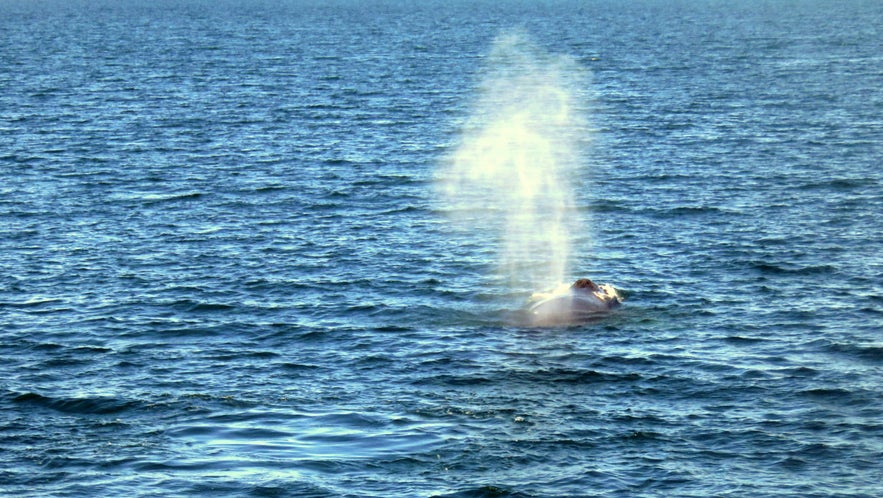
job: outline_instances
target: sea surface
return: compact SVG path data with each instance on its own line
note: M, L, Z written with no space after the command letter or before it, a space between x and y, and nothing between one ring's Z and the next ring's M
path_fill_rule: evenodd
M883 3L876 1L413 1L0 1L0 496L568 497L573 496L883 497ZM494 41L513 30L547 53L565 55L588 75L575 97L587 111L584 151L578 156L571 197L584 230L572 235L570 279L585 277L614 285L625 298L622 308L590 322L560 327L530 327L519 320L532 289L508 286L498 273L500 233L455 227L435 186L440 168L462 142Z

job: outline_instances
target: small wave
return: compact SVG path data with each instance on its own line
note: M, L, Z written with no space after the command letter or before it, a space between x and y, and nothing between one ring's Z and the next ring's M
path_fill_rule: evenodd
M854 344L834 343L829 346L829 349L835 352L874 362L883 362L883 344L877 344L873 343L869 344Z
M47 304L62 302L62 299L57 298L39 297L34 297L24 301L14 302L0 302L0 307L19 308L33 308L40 307Z
M271 193L286 190L289 188L288 186L279 184L264 185L266 186L255 187L252 192L257 193Z
M359 187L367 187L388 186L392 185L396 186L419 185L424 185L428 182L426 180L409 175L399 174L378 174L364 179L356 180L352 185Z
M442 495L433 495L432 498L527 498L533 496L521 492L517 492L493 485L486 485L478 487L470 488Z
M41 343L34 346L33 345L33 349L37 351L56 351L65 348L61 345L56 343Z
M343 166L355 164L353 162L347 159L339 157L331 157L322 160L322 164L329 166ZM332 179L337 179L336 177Z
M858 308L860 312L872 315L878 315L883 314L883 309L875 307L871 307L865 306L867 307Z
M107 397L63 398L53 398L30 392L15 396L12 401L16 403L51 409L64 413L77 414L97 414L102 415L119 413L137 406L136 402Z
M134 199L139 200L147 204L154 204L168 202L180 201L198 199L204 196L204 194L199 192L188 192L184 193L162 194L149 194L136 197Z
M452 386L475 386L496 383L502 381L510 382L519 381L531 384L538 383L573 384L592 384L614 382L634 382L642 379L641 375L634 373L616 374L587 369L572 369L555 368L526 371L511 371L507 370L488 373L476 373L459 375L453 374L446 374L435 376L431 380L421 379L414 382L415 384L436 383Z
M722 211L720 208L708 206L679 206L666 211L670 214L675 216L694 215L702 215L712 213L718 213Z
M804 190L820 190L849 191L864 187L870 187L878 185L878 180L871 178L836 178L825 181L817 182L811 182L800 185L797 189Z
M482 376L472 375L467 376L463 375L444 374L433 377L431 380L425 379L418 379L411 383L417 385L423 385L427 383L444 385L449 386L476 386L494 383L490 378Z
M837 268L831 265L826 265L793 266L781 263L777 264L766 261L753 261L749 263L753 268L767 274L790 275L809 275L828 274L836 272Z
M685 217L700 217L710 215L716 215L726 212L722 209L714 206L673 206L675 207L661 208L655 207L643 209L640 212L654 218L665 219L676 217L680 218Z
M86 345L84 346L80 346L72 348L73 351L87 353L97 353L95 354L104 353L108 353L113 351L113 349L107 347Z
M204 326L195 325L190 326L183 326L168 328L163 327L161 333L168 337L180 338L189 337L198 337L217 336L230 329L222 325ZM157 323L157 325L167 325L165 324L161 324Z
M541 370L535 373L542 378L547 378L553 382L560 383L572 383L576 384L591 383L624 382L634 382L642 379L642 376L636 373L623 373L623 374L603 372L589 369L579 369L575 370L567 369L552 369L548 370Z
M219 303L203 302L186 299L170 302L169 306L189 312L213 312L233 310L237 307L229 304Z
M317 365L307 364L289 362L285 362L278 365L285 370L295 372L303 372L314 371L323 369L323 367Z
M821 373L817 370L806 366L800 366L800 367L785 369L781 372L788 374L792 377L816 377Z
M216 303L196 303L189 307L187 311L198 312L202 312L225 311L235 309L235 306L226 304Z
M381 212L378 214L383 215L407 214L410 213L420 213L425 211L426 209L411 205L408 205L400 208L396 208Z
M627 433L622 435L621 438L630 442L651 441L664 439L661 433L653 431L642 431L640 430Z
M394 332L398 333L405 332L411 332L417 329L413 327L401 325L382 325L373 328L372 330L379 332Z
M632 209L621 202L610 200L605 200L603 201L597 201L592 203L589 207L590 212L595 213L624 213L631 212Z
M395 365L396 361L385 354L371 354L369 355L361 356L353 364L364 369L379 368L387 368Z
M768 236L757 239L756 243L763 247L771 246L782 247L787 247L793 242L787 238L783 237L776 237Z
M368 314L375 314L383 310L385 307L379 304L367 303L361 303L346 307L346 313L353 313L364 312Z
M207 358L217 361L226 362L230 362L243 359L267 359L279 357L279 354L271 351L233 351L207 355Z
M348 198L352 195L347 191L339 189L335 189L327 193L324 197L328 199L344 199Z
M606 356L600 359L606 364L619 365L636 365L647 366L656 365L657 361L650 357L640 356Z
M807 396L823 398L844 399L849 398L853 393L845 389L833 388L815 388L813 389L804 390L797 393L799 394Z
M307 211L312 212L316 212L337 211L344 207L342 204L335 202L315 202L307 208ZM332 217L338 218L341 215L336 215Z
M768 339L760 337L731 336L729 336L722 339L726 342L734 344L750 344L767 341Z

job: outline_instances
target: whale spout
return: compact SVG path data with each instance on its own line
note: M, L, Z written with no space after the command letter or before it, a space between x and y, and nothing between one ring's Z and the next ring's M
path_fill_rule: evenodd
M578 323L593 319L621 305L621 298L614 287L608 284L598 285L588 279L581 279L569 286L562 286L548 293L539 293L532 296L529 302L528 312L531 325L538 326L546 326L565 325Z

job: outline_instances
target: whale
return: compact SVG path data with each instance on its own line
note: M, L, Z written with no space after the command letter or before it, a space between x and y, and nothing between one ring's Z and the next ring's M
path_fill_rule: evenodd
M549 326L577 324L597 318L621 306L621 297L613 286L608 284L598 285L588 279L581 279L569 286L562 286L550 292L534 294L529 300L527 312L530 324L536 326Z

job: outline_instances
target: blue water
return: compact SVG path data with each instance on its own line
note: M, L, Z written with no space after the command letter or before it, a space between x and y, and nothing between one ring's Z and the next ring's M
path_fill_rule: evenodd
M8 496L800 496L882 496L883 456L883 4L874 1L520 2L80 2L0 0L0 494ZM454 228L433 186L440 165L458 146L493 39L515 28L549 53L569 56L591 75L576 97L588 111L585 151L573 179L575 204L585 230L573 236L573 276L614 284L626 297L623 307L603 319L558 329L520 326L517 318L531 290L505 286L496 272L500 234Z

